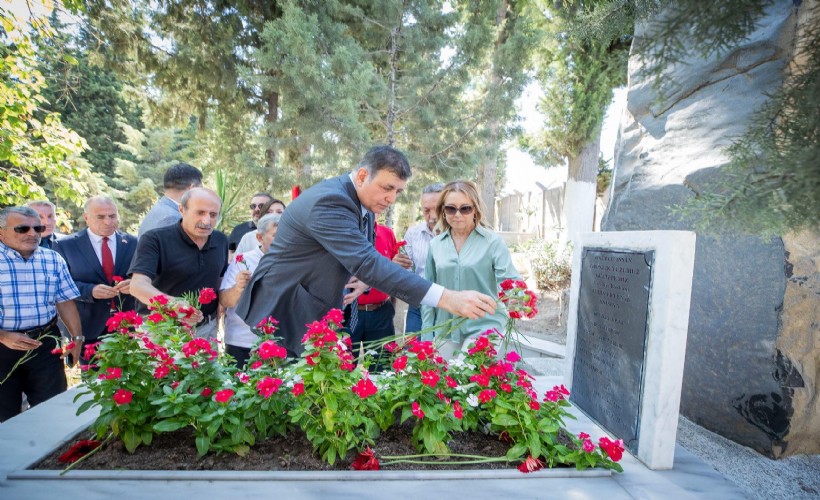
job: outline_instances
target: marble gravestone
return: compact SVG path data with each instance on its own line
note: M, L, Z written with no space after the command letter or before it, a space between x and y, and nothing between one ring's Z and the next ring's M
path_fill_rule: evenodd
M652 469L671 469L673 463L686 345L695 251L695 233L682 231L637 231L582 234L575 243L567 338L567 364L565 378L571 390L570 401L604 428L616 439L623 439L627 450Z

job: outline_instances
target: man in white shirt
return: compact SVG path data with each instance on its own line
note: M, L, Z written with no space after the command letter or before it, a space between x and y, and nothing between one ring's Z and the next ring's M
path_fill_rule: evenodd
M219 304L226 308L225 321L225 336L226 352L235 359L238 367L242 368L250 356L250 351L258 337L251 329L236 313L234 308L249 281L261 258L268 250L275 237L281 215L276 213L265 215L258 220L256 234L257 246L249 251L237 254L231 261L221 282L219 294Z
M392 259L396 263L414 271L419 277L424 277L425 266L431 240L438 234L435 230L436 222L436 207L440 194L444 186L443 182L426 186L423 190L420 200L423 220L406 231L404 238L406 242L404 248L407 254L399 253ZM422 322L420 307L409 306L405 322L405 333L421 331Z

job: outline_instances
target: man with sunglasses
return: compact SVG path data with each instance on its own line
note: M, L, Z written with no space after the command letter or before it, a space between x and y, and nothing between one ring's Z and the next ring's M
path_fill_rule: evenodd
M257 224L260 218L265 214L262 210L264 206L274 199L270 194L263 192L258 192L252 196L249 208L250 208L251 220L237 225L233 229L228 238L230 252L235 252L243 236L248 233L257 229Z
M301 342L307 324L320 319L332 308L341 308L343 299L341 291L349 286L353 275L369 285L409 303L440 307L458 316L477 318L495 311L495 297L469 290L460 291L448 290L407 271L377 251L366 234L373 223L370 213L379 214L395 202L411 175L410 163L401 152L389 146L377 146L370 150L352 172L321 182L307 190L294 200L282 216L276 238L260 263L238 303L236 313L251 327L270 315L277 319L289 357L298 356L303 350Z
M180 208L180 201L185 193L190 189L202 186L202 172L194 166L184 163L179 163L169 168L165 173L163 180L164 194L144 217L138 231L139 239L147 232L152 229L169 226L176 223L181 219Z
M36 211L29 207L7 207L0 211L0 381L6 380L0 385L0 423L20 413L22 397L26 393L30 405L34 406L66 390L66 380L61 357L51 353L56 348L60 334L57 325L58 313L68 329L75 344L70 353L74 359L78 359L84 341L78 312L73 300L80 295L64 261L56 252L39 246L40 236L45 230Z

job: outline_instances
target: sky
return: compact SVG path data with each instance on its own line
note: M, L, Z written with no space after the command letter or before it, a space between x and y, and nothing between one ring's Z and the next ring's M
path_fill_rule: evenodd
M535 164L528 153L513 146L507 148L507 173L506 184L501 192L501 196L517 191L521 192L540 191L535 184L536 180L546 187L561 185L567 178L567 170L566 166L546 168ZM604 159L611 162L617 137L618 125L626 99L626 88L617 88L604 119L601 136L601 149ZM543 115L537 110L537 103L541 91L536 82L528 86L516 104L523 121L523 128L528 132L536 132L543 122Z

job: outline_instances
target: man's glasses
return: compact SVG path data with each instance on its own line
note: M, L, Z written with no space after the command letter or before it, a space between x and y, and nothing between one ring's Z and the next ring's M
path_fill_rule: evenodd
M13 226L13 230L17 233L22 234L26 234L32 229L39 234L45 231L45 225L34 225L36 226L23 225Z
M251 203L248 207L252 210L259 208L261 209L266 203L261 203L257 204Z
M456 212L460 212L463 216L467 216L473 213L475 207L471 205L464 205L460 207L456 207L451 205L445 205L443 208L445 213L450 216L456 215Z

